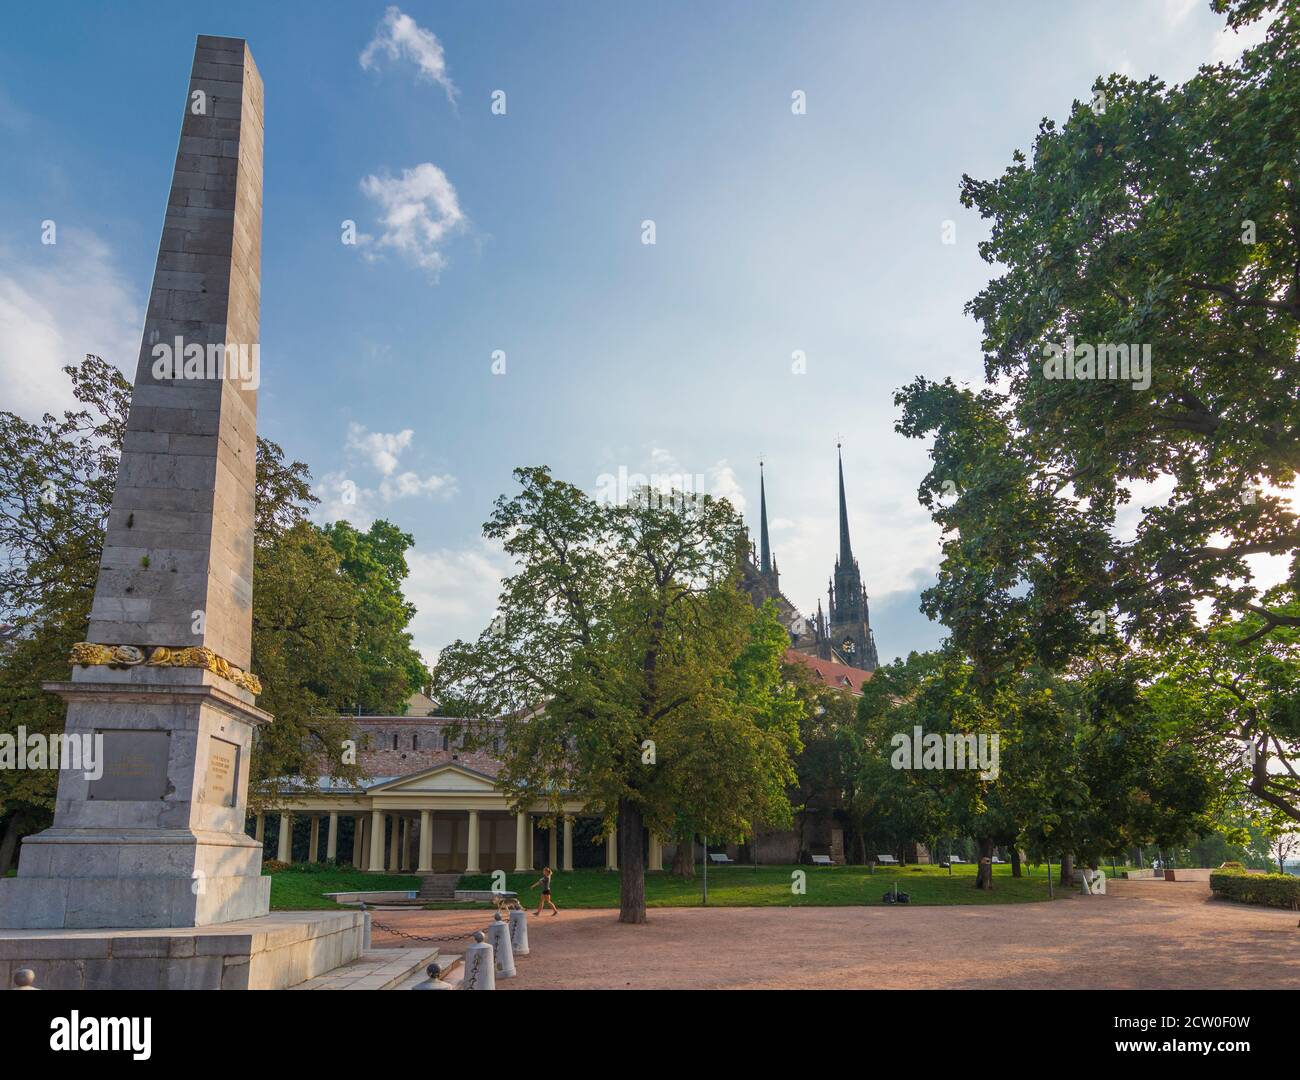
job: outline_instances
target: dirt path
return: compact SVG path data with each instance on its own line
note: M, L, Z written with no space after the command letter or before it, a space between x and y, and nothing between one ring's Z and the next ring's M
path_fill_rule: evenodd
M500 989L714 988L718 989L811 988L1138 988L1143 989L1300 988L1300 930L1296 913L1213 900L1205 882L1119 881L1105 897L1077 897L1056 902L985 907L915 907L651 909L646 926L620 926L612 910L586 910L528 919L533 954L519 961L517 978L500 982ZM386 911L376 918L411 933L441 934L484 925L486 917L476 912ZM403 945L401 938L375 930L374 946Z

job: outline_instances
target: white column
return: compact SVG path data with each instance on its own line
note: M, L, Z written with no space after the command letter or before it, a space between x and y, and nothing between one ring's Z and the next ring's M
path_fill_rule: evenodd
M337 857L338 825L338 812L329 812L328 823L326 857L328 861L335 861Z
M557 869L558 865L558 838L559 826L557 821L553 822L549 831L548 858L548 864L553 871Z
M370 827L367 833L367 846L369 858L368 870L372 872L382 872L384 868L384 833L385 823L384 814L379 810L372 810Z
M402 837L399 864L399 869L406 871L411 868L411 856L413 825L413 819L407 815L401 815Z
M389 841L388 866L390 872L397 872L399 866L400 850L399 846L400 842L400 818L396 815L391 815L391 833Z
M292 818L289 813L281 813L278 843L277 859L281 862L287 863L291 861L291 852Z
M264 842L265 836L265 819L266 815L263 813L256 814L255 825L255 830L254 837L259 843Z
M471 809L468 813L467 848L467 856L466 873L476 873L480 871L480 832L479 811Z
M617 857L617 838L616 831L611 831L606 840L606 853L607 861L606 866L607 870L618 870Z
M357 869L363 868L365 818L361 815L354 815L353 820L352 866Z
M419 860L416 872L427 873L432 871L432 818L431 811L423 808L420 812L419 841Z
M573 819L565 814L563 822L563 871L573 871Z
M318 862L319 846L320 819L318 815L313 814L310 818L310 836L309 845L308 862L313 863Z
M653 871L663 871L662 856L662 846L660 838L655 833L651 832L649 840L648 864L648 870Z
M526 872L532 869L532 841L530 815L525 812L517 813L515 872Z

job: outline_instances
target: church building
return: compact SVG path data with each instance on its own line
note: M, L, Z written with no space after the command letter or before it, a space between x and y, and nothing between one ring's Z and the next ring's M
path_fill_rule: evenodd
M858 562L851 549L842 458L840 453L838 465L839 503L839 552L829 579L826 610L818 600L816 615L804 617L780 590L778 565L770 543L764 474L760 462L760 517L758 550L752 548L743 568L744 586L757 606L771 598L790 634L792 652L871 673L878 667L878 655L869 617L868 599Z

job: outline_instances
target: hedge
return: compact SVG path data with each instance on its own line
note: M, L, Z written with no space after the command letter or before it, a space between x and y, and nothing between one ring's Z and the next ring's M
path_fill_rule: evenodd
M1214 894L1225 899L1293 910L1300 909L1300 877L1283 874L1248 874L1235 870L1219 870L1210 874L1210 887Z

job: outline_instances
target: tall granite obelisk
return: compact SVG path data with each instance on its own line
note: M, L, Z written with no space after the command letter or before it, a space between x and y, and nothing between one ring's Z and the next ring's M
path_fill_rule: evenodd
M248 671L250 659L262 209L263 85L243 39L201 36L197 40L181 132L144 330L128 424L86 641L74 647L72 680L46 686L68 701L66 734L92 737L102 748L102 775L61 771L53 826L23 842L17 877L0 883L0 926L33 928L162 927L203 926L267 914L270 879L261 875L261 845L244 833L252 733L271 717L253 705L260 684Z

